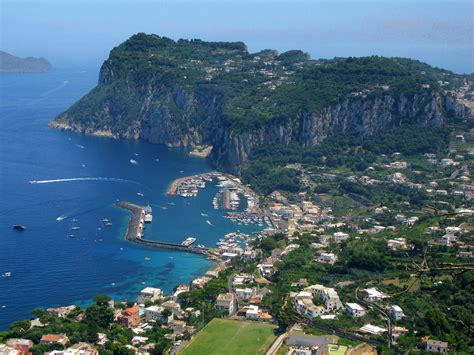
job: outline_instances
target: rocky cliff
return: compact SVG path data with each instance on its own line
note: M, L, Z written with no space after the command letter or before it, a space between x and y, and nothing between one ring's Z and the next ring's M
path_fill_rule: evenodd
M102 66L98 86L50 124L54 127L121 138L141 139L174 147L193 146L204 144L214 146L209 159L218 169L239 174L253 148L264 143L296 143L307 148L334 134L347 133L370 135L387 128L416 123L421 124L442 125L448 117L467 115L466 109L436 84L436 70L431 70L427 76L427 65L405 60L374 57L369 58L326 61L312 61L301 51L292 51L279 55L274 51L264 51L250 55L242 43L209 43L196 40L175 42L162 37L139 34L112 50L110 57Z

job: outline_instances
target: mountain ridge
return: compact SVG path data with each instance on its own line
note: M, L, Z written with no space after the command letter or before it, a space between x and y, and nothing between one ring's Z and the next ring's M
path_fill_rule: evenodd
M443 125L449 117L467 117L468 111L454 95L455 90L465 83L466 77L416 61L402 58L368 57L356 58L336 58L332 60L311 60L305 52L294 50L280 54L271 49L249 54L243 42L206 42L198 40L173 40L155 35L137 34L112 50L109 57L102 66L97 87L50 123L52 127L120 138L141 139L174 147L193 146L205 144L214 146L209 158L216 168L228 172L240 174L254 148L269 142L284 144L296 143L304 147L316 145L328 136L340 133L370 135L384 129L410 124Z

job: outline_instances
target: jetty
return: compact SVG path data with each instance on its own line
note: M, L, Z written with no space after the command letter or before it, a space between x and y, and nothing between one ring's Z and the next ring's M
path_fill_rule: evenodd
M125 238L127 240L143 246L152 248L173 250L203 255L214 259L217 256L208 250L210 249L206 247L190 245L188 246L180 244L143 239L143 232L146 213L146 207L137 205L126 201L117 201L116 205L131 212L131 216L127 231Z

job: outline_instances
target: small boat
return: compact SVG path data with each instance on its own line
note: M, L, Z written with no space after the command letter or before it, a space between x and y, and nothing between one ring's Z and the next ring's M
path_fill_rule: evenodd
M20 231L24 231L28 228L26 226L22 225L14 225L13 228L15 230Z
M78 219L73 219L70 221L74 222L78 222Z
M148 257L144 257L145 262L146 261L150 261L152 259Z
M71 234L66 237L70 238L75 238L75 235Z
M109 219L105 218L101 220L101 221L105 223L109 222Z
M139 193L138 191L137 196L142 197L144 197L144 194L143 193Z
M128 161L132 164L137 165L138 163L136 160L132 159L131 159Z
M111 222L107 222L106 224L105 222L105 226L112 226L112 223Z
M7 278L7 277L11 277L11 272L5 272L6 273L2 274L2 277Z
M72 230L78 230L81 228L79 226L75 226L70 229Z

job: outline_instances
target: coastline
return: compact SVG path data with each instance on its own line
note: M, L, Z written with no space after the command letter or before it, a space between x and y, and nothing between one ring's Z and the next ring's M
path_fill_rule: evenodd
M113 134L111 130L100 130L86 129L82 129L79 127L72 126L67 123L54 120L53 120L48 123L49 128L57 129L63 131L70 131L80 133L91 136L102 137L117 139L119 138L117 135Z

